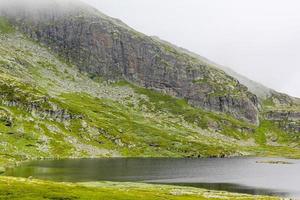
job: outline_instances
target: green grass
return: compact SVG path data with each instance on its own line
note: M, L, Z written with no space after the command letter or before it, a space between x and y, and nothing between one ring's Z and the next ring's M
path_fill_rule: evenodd
M139 199L148 200L191 200L222 199L230 199L234 200L243 199L248 200L252 199L263 200L275 200L280 198L261 196L254 196L241 194L237 194L219 191L211 191L200 189L185 187L168 186L131 183L112 183L108 182L92 183L83 183L79 184L69 183L58 183L47 181L33 180L18 178L0 177L0 199L21 200L80 200L78 199L87 200L141 200Z
M0 34L4 34L13 33L14 31L14 29L7 20L8 19L3 18L5 17L0 17Z
M281 157L293 159L300 159L300 152L298 148L290 147L285 145L279 146L263 145L265 146L246 147L245 146L245 151L249 151L254 153L252 154L259 157Z
M265 145L267 141L266 134L268 133L270 126L271 128L271 123L269 122L262 122L259 127L255 130L255 139L256 143L257 143L261 145Z
M256 127L243 121L235 119L229 115L222 113L217 113L205 111L199 108L192 107L186 100L172 97L171 96L162 94L156 91L139 87L122 81L119 85L126 85L133 88L135 92L139 94L146 95L149 99L149 101L141 101L142 106L147 106L150 111L155 112L164 112L173 114L175 116L182 116L184 120L192 124L197 124L200 128L205 129L210 128L213 124L219 129L222 134L238 139L246 139L249 137L241 132L237 130L244 128L254 128Z
M197 141L188 138L196 135L200 139L201 137L196 133L170 121L158 118L154 116L145 117L143 112L133 110L119 103L103 99L93 98L88 95L80 94L65 94L60 97L64 99L64 104L62 106L75 113L80 113L87 117L90 126L103 130L104 134L102 138L103 143L103 147L111 149L111 148L115 148L127 156L144 156L165 157L169 156L174 157L190 156L197 157L217 156L229 154L233 146L229 147L227 144L215 145L212 140L210 146L201 141L202 140ZM122 141L123 146L118 147L115 143L116 140ZM209 142L209 138L205 138L205 143ZM136 146L133 148L128 148L132 144ZM115 124L119 126L111 126Z

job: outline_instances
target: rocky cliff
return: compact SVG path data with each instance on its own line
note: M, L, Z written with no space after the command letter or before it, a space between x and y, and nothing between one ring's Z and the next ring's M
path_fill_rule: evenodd
M33 39L47 45L51 50L60 55L65 59L79 67L80 70L89 73L91 77L98 76L111 80L125 80L144 87L154 89L173 96L186 99L191 105L211 111L226 113L238 118L254 124L258 124L259 115L258 110L258 101L256 96L248 91L246 87L239 83L236 79L229 76L222 71L212 67L185 53L179 51L172 46L149 37L135 31L128 27L118 20L110 18L91 8L78 2L74 3L67 1L63 4L58 1L50 1L44 1L43 6L37 6L34 9L14 6L14 13L9 8L2 11L3 15L9 18L13 25Z
M273 91L272 91L271 95L263 101L263 106L264 108L262 112L263 117L268 120L276 122L282 129L290 133L299 133L300 131L300 99L292 97L289 96L284 94Z

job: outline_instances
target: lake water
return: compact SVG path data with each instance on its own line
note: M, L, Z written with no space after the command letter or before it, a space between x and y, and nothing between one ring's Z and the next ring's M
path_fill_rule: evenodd
M30 177L58 181L84 182L93 181L118 181L159 183L179 185L185 185L210 189L253 194L274 195L300 198L300 160L275 159L261 158L220 158L198 159L139 158L110 158L108 159L93 159L61 160L35 161L26 163L13 169L8 170L4 175L20 177ZM290 162L293 164L278 164L260 163L260 161L277 160Z

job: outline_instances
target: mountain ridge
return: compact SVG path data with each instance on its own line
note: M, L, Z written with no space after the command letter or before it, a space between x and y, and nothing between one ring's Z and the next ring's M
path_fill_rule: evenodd
M235 78L242 84L248 87L249 91L256 95L262 100L263 100L273 95L271 94L274 93L282 93L280 94L291 96L289 97L296 99L300 99L287 94L285 94L280 92L276 92L275 90L268 87L262 84L252 80L246 77L246 76L236 72L232 68L218 64L214 62L209 59L191 51L185 48L177 46L167 41L161 39L157 36L150 36L154 39L172 46L179 51L181 51L194 57L198 59L204 63L209 65L212 67L218 68L222 70L228 74L229 75Z
M237 118L242 119L258 125L258 118L257 101L256 96L247 91L247 89L232 77L228 76L222 71L202 64L196 59L191 59L189 55L176 52L173 48L154 41L149 37L134 31L115 22L116 20L95 12L92 8L85 8L75 9L68 13L61 11L54 6L48 13L44 11L42 15L28 12L8 13L7 16L12 16L13 23L17 26L30 37L51 47L54 52L61 54L69 61L76 63L81 70L96 76L101 76L108 79L116 80L125 79L141 86L155 89L178 97L187 99L190 104L212 111L228 113ZM55 10L54 15L51 10Z

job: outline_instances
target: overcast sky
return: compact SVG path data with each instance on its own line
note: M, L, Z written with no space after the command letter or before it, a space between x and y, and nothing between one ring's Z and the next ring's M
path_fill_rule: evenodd
M148 35L154 35L195 52L210 59L211 60L223 65L228 66L240 73L271 88L296 96L300 97L300 0L82 0L94 6L107 15L120 19L133 28Z

